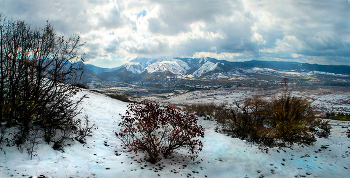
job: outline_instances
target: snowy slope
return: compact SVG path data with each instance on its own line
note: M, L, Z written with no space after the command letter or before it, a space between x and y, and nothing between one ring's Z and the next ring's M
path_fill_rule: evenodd
M124 64L124 66L127 70L128 71L132 72L133 74L137 74L141 73L145 70L141 65L139 62L131 62Z
M128 63L124 64L127 70L135 74L143 73L146 69L148 73L159 72L164 72L169 71L173 73L181 76L185 76L186 75L188 70L192 68L199 68L192 75L196 77L200 77L201 76L205 73L215 70L218 66L218 63L209 62L207 58L202 58L198 63L192 64L194 66L191 66L187 63L182 60L169 57L163 57L159 58L152 59L148 58L137 58L132 60Z
M182 75L186 74L186 69L190 69L189 68L186 63L182 65L178 64L180 63L179 59L178 61L163 61L154 63L148 66L146 69L149 72L147 73L160 72L164 72L169 71L173 73L178 75Z
M149 73L158 72L164 72L168 71L183 77L188 77L192 78L194 77L198 78L202 76L206 73L213 71L218 68L219 63L210 62L208 58L192 59L181 60L179 59L168 57L162 57L158 58L137 58L132 60L128 63L124 64L124 67L129 71L135 74L143 73L145 70ZM229 78L222 74L218 73L216 78L223 78L219 76L224 76L224 78Z
M320 139L313 145L304 147L295 145L291 148L274 148L267 151L259 150L257 146L250 144L238 139L214 132L215 122L199 119L199 123L205 128L205 136L202 140L204 145L203 150L194 161L187 157L187 152L180 150L176 151L172 158L162 160L155 165L145 162L137 162L144 155L125 152L114 133L118 131L119 113L124 114L128 103L112 99L101 94L84 91L77 94L77 98L84 94L88 96L81 105L83 114L79 118L88 115L91 122L96 124L93 137L87 137L87 144L76 143L65 148L65 152L56 151L52 149L52 145L42 144L35 148L38 155L31 160L25 150L21 153L14 147L5 147L0 153L0 177L26 177L43 175L47 177L167 177L173 178L178 177L257 177L261 176L270 177L292 177L296 176L319 177L347 177L350 173L350 139L346 137L345 132L349 126L349 122L332 121L333 126L331 138L325 139Z
M161 57L159 58L152 59L148 58L137 58L133 60L132 60L128 63L124 64L127 70L135 74L137 74L141 73L146 70L150 73L157 72L162 72L169 71L175 74L182 75L186 74L186 71L191 68L187 65L187 63L181 60L172 58L170 57Z
M218 63L213 63L209 61L207 61L207 62L203 64L200 68L193 73L193 74L195 77L199 77L208 72L212 71L216 69L218 65Z

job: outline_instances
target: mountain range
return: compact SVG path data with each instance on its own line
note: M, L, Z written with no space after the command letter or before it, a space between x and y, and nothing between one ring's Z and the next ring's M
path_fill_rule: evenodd
M303 63L278 61L262 61L254 60L242 62L234 62L205 57L206 58L183 58L161 57L159 58L136 58L125 64L119 67L111 69L98 67L90 64L85 64L85 72L83 78L83 83L89 83L93 81L119 81L123 82L140 81L150 81L161 80L170 77L176 77L199 79L226 79L245 73L257 71L257 69L268 69L274 71L305 72L303 73L317 72L319 73L339 75L350 75L350 66L340 65L323 65Z

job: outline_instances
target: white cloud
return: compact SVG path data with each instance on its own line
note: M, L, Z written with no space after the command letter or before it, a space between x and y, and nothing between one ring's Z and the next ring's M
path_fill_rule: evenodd
M195 58L199 58L208 57L215 58L221 60L227 60L231 61L233 60L238 61L236 60L240 61L240 59L247 60L243 55L245 54L241 53L226 53L228 52L219 53L219 54L215 52L196 52L190 57Z
M265 45L266 44L266 40L264 40L262 36L259 34L255 32L254 32L253 36L251 38L252 41L257 43L258 45L262 45L260 44Z

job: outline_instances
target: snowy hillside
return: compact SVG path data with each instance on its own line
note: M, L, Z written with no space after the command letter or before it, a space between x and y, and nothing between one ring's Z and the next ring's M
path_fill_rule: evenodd
M79 117L88 116L90 121L95 124L96 128L92 137L88 137L86 145L75 142L65 148L64 152L52 150L52 145L41 143L35 149L37 155L31 161L25 149L20 151L15 147L4 147L0 154L0 177L36 177L41 175L47 177L172 177L292 177L348 177L350 173L350 138L347 138L345 131L350 127L349 122L332 121L331 136L327 139L323 138L318 140L313 146L301 146L295 145L290 148L275 148L261 151L257 146L238 139L214 132L215 122L201 119L200 117L199 122L205 129L205 137L201 139L204 145L196 160L192 161L184 150L179 150L174 153L172 158L164 159L153 165L147 162L140 162L139 159L144 157L140 153L136 155L130 152L125 152L121 145L121 141L114 134L118 129L118 123L121 119L119 114L125 114L127 103L112 99L101 94L82 91L75 98L87 94L87 98L81 104L82 113Z
M134 74L138 74L143 72L144 70L144 69L139 62L131 62L124 64L124 65L126 69Z
M146 67L146 71L147 69L148 73L159 72L164 72L169 71L173 73L178 75L182 75L186 74L187 71L185 70L189 69L188 65L186 63L182 62L179 60L175 61L166 61L156 62ZM179 64L184 63L181 65Z
M206 62L206 63L202 65L199 69L194 72L193 74L195 77L199 77L208 72L212 71L216 69L218 65L218 63L213 63L209 61Z
M91 88L101 88L100 82L104 83L103 87L107 86L111 87L115 86L115 82L140 83L156 82L162 85L163 87L188 89L188 87L194 88L194 84L183 80L199 79L216 81L221 82L224 80L230 80L226 84L220 83L225 87L234 86L247 86L270 87L276 86L275 84L285 78L289 78L293 85L312 86L316 85L325 86L339 86L346 87L350 86L350 73L346 72L350 70L350 66L329 66L302 64L290 62L262 61L254 61L236 62L216 59L207 57L201 58L187 58L160 57L156 58L136 58L117 68L110 69L102 68L90 65L86 65L86 72L82 75L83 83L88 85ZM170 82L167 77L174 77L177 79ZM154 75L155 72L164 74ZM142 73L145 75L140 75Z
M158 72L164 72L169 71L175 74L182 75L186 74L186 71L190 69L190 67L184 61L177 59L176 59L169 57L163 57L159 58L152 59L148 58L137 58L132 60L128 63L124 64L127 70L135 74L143 73L146 69L148 73Z
M135 74L138 74L144 72L145 70L149 73L158 72L164 72L168 71L181 76L185 76L188 72L188 70L193 69L195 69L195 71L192 75L196 77L199 77L208 72L212 71L216 69L218 65L217 63L210 62L207 58L203 58L198 61L188 61L188 63L182 60L169 57L162 57L160 58L151 59L149 58L137 58L133 60L132 60L128 63L124 64L124 67L129 71Z

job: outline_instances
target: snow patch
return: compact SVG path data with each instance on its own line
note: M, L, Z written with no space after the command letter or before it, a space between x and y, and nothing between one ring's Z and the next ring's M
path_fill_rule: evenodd
M310 71L309 74L315 74L328 75L332 76L345 77L349 77L349 75L339 74L332 73L326 72L314 71Z

